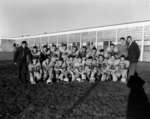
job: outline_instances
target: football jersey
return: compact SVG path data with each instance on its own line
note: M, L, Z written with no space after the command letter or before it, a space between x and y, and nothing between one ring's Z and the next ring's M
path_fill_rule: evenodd
M50 67L50 63L49 63L45 61L44 61L42 65L44 71L48 71Z
M41 70L41 66L39 62L35 64L32 64L32 68L34 72L40 72Z
M40 57L40 52L33 52L32 50L31 55L32 53L32 58L35 58L39 59Z
M105 59L104 61L99 64L101 68L102 69L106 69L108 65L108 60Z
M112 60L108 60L108 63L109 69L114 70L115 70L115 59L114 61Z
M124 61L120 61L119 65L120 69L127 69L129 66L129 61L125 60Z
M55 70L62 70L62 64L61 64L58 62L56 62L55 66Z
M118 70L120 61L119 59L114 59L116 60L108 60L108 68L111 70Z

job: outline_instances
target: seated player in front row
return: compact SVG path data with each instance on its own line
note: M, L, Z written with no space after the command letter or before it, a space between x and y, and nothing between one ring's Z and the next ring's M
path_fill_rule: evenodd
M54 56L52 59L51 57L51 61L49 58L45 58L47 59L43 62L43 65L42 63L43 69L44 71L42 72L44 72L43 77L47 84L50 83L55 80L55 76L54 76L56 72L54 70L54 66L55 68L56 60L55 62L56 58Z
M111 56L108 60L108 70L107 70L109 73L110 77L108 78L112 78L113 81L116 82L120 76L120 74L118 72L119 62L120 60L115 58L114 54L113 56L112 54Z
M93 69L91 73L90 80L90 82L93 82L91 83L95 82L98 74L98 70L96 66L94 67L93 68Z
M28 67L29 69L30 80L31 84L36 84L36 80L37 81L41 80L42 76L42 71L40 62L37 58L33 58L31 65L30 63Z
M102 81L108 81L110 77L110 72L108 66L108 61L109 55L106 53L104 53L104 58L101 54L99 57L99 67L102 75L101 80Z

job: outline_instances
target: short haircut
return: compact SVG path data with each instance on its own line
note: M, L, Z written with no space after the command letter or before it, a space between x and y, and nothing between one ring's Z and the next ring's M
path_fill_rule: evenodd
M87 47L85 46L83 46L81 47L87 49Z
M47 45L44 45L43 48L47 48Z
M110 46L115 46L115 44L111 43Z
M93 47L92 50L97 50L96 47Z
M57 46L53 43L52 42L52 47L56 47Z
M64 61L62 57L58 59L58 60L63 62Z
M35 45L35 46L32 47L35 49L39 48Z
M123 37L121 37L120 40L125 40L125 38Z
M60 45L64 47L65 46L66 48L67 44L65 43L63 43Z
M130 36L127 36L127 39L132 39L132 36L128 35Z
M22 41L22 44L27 44L27 42L26 41Z
M15 43L13 43L13 46L16 47L18 45Z
M104 60L104 56L103 55L99 55L100 58L101 56Z
M125 55L121 55L120 58L126 58Z
M88 59L93 59L93 57L91 56L89 56Z
M104 49L100 49L100 52L104 52Z

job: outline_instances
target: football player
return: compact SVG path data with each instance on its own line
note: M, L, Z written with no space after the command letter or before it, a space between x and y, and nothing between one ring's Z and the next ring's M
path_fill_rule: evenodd
M121 82L126 83L127 81L127 73L129 66L130 62L127 60L126 60L124 55L121 55L120 60L119 67L120 65L121 78Z
M42 76L42 71L40 62L37 58L33 58L32 62L33 63L29 64L29 70L30 80L31 84L36 84L36 80L37 81L41 80Z

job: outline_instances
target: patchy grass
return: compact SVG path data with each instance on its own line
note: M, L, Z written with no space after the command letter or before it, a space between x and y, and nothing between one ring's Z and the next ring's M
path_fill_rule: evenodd
M11 60L13 59L13 52L0 52L0 61L5 61L8 60L6 61Z
M74 82L67 84L60 83L47 85L42 83L33 86L31 85L26 86L26 85L20 83L18 79L17 80L16 67L9 61L1 61L0 64L0 118L5 119L58 119L99 119L126 119L126 113L128 100L128 96L130 91L126 85L119 82L99 82L96 84L91 84L87 82L81 83ZM150 82L149 78L150 74L150 69L149 71L150 63L140 63L138 67L138 71L140 76L147 82L144 87L147 95L150 100Z

